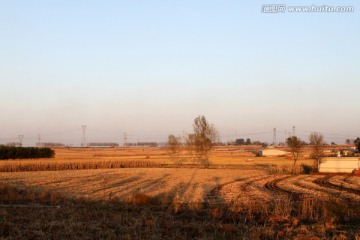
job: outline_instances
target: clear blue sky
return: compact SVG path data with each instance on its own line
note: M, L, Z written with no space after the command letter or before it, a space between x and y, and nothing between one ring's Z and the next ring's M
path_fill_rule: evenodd
M121 141L123 132L127 132L129 136L160 139L170 133L179 134L191 131L193 119L199 115L205 115L218 129L223 140L233 139L236 132L239 137L271 141L272 135L245 135L251 133L272 131L275 126L279 131L278 140L284 139L284 130L290 130L294 124L305 141L310 131L322 131L329 141L343 143L346 137L360 136L360 113L358 100L360 84L360 4L356 1L287 1L287 5L312 5L355 6L354 13L293 13L267 14L261 13L261 7L266 1L174 1L96 1L0 0L0 144L23 133L27 145L35 144L37 134L42 134L45 140L78 144L81 139L81 124L87 124L89 140Z

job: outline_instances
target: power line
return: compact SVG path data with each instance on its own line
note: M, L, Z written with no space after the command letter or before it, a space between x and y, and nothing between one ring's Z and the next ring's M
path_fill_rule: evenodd
M347 137L352 137L356 138L356 136L348 134L344 134L334 133L325 132L317 131L320 133L328 135L340 136ZM308 133L310 134L311 133L315 131L309 131L301 130L298 130L299 132Z
M56 132L47 134L43 134L43 136L47 136L60 135L72 132L77 132L81 130L81 128L77 128L75 129L71 129L59 132Z
M260 135L273 133L273 131L269 131L267 132L263 132L249 133L239 134L236 136L245 136L256 135ZM224 135L222 136L228 137L232 136L230 135Z

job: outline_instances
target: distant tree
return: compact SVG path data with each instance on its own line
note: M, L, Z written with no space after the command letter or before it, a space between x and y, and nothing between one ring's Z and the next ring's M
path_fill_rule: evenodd
M169 153L171 158L176 162L174 163L180 163L177 158L177 155L181 146L181 138L173 135L169 135L168 138L167 144L168 150Z
M346 139L345 142L345 144L350 144L351 142L351 140L350 139Z
M236 139L236 143L235 141L236 145L244 145L245 144L245 140L242 138L238 139Z
M268 143L264 142L262 142L257 140L251 143L254 145L262 145L260 146L264 147L268 146Z
M173 135L169 135L168 138L167 144L169 153L172 155L176 154L178 151L181 144L181 138L179 137L177 137Z
M188 134L185 139L185 143L188 151L189 151L190 155L192 155L195 148L195 134Z
M309 143L305 141L301 141L302 145L309 145Z
M357 148L357 151L360 152L360 139L358 136L354 142Z
M325 144L324 138L322 134L317 132L312 132L309 136L309 141L313 148L312 151L312 156L313 158L317 158L322 155L323 151L323 148Z
M290 149L291 154L292 152L293 160L293 174L295 174L295 168L297 160L300 154L301 149L303 146L302 141L298 138L295 136L291 137L290 136L287 140L287 144Z
M247 138L245 144L247 145L251 145L251 141L250 138Z
M193 145L198 159L202 161L204 165L208 165L209 164L208 159L208 154L216 141L218 136L217 131L214 126L214 125L209 123L206 119L205 116L198 116L198 117L194 119L193 128L193 134L188 137L189 142Z

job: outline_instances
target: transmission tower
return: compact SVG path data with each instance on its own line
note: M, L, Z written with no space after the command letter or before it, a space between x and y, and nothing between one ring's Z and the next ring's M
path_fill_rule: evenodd
M18 135L19 141L19 146L22 147L22 141L24 136L22 135Z
M273 128L273 145L275 148L276 144L276 128Z
M293 136L296 136L295 131L295 127L294 125L292 129L293 131Z
M127 137L126 132L123 133L124 137L124 142L123 143L124 147L127 147L128 143L127 145Z
M87 147L86 132L86 125L84 125L80 126L82 127L82 139L81 146L83 147Z
M39 133L38 136L37 147L41 147L41 136Z

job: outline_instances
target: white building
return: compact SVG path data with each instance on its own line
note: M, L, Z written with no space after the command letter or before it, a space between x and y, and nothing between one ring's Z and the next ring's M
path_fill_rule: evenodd
M280 150L272 148L265 148L258 151L258 156L284 156L288 153L287 152Z
M340 173L353 173L354 170L360 168L360 162L359 158L355 157L327 157L325 158L321 158L319 161L319 172Z

